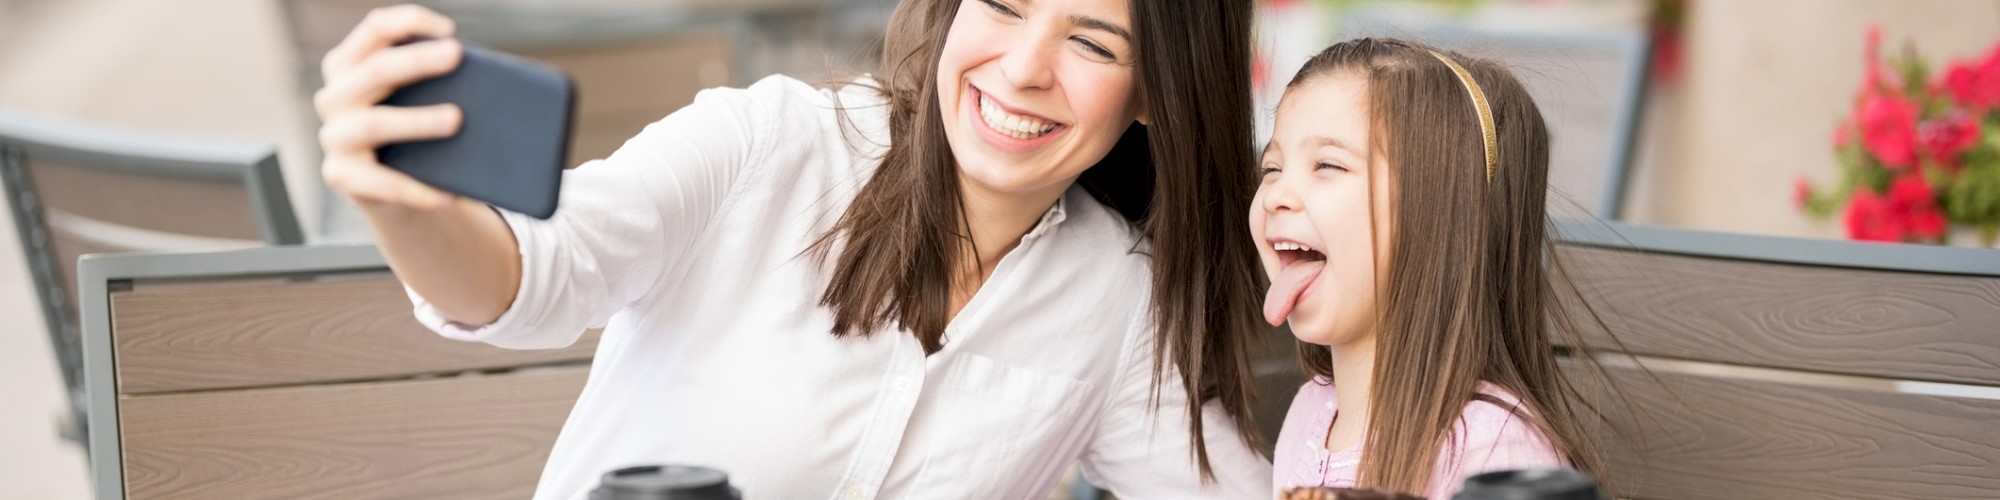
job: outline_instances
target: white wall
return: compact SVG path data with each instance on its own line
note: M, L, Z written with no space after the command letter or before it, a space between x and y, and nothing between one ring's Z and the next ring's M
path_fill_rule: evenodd
M1634 186L1634 220L1733 232L1841 238L1845 232L1839 221L1817 222L1792 208L1793 181L1802 174L1824 187L1838 178L1838 170L1830 143L1835 124L1847 114L1862 76L1865 35L1871 22L1882 25L1885 52L1901 53L1905 42L1914 42L1920 53L1938 68L1952 58L1973 58L2000 41L2000 2L1961 0L1778 0L1728 1L1698 0L1689 20L1686 73L1673 98L1675 106L1660 110L1667 129L1645 174L1651 182Z

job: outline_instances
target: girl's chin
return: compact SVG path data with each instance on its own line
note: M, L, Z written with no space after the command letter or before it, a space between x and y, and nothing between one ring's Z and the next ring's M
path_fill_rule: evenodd
M1365 336L1351 329L1328 324L1311 311L1295 311L1288 319L1288 323L1295 338L1303 342L1320 346L1335 347L1353 343Z
M1314 320L1314 316L1295 310L1292 315L1287 318L1287 326L1296 338L1307 343L1324 346L1332 344L1338 337L1322 324Z

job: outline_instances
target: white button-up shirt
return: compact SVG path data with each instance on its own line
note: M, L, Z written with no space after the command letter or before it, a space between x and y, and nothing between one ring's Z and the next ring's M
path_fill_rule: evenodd
M420 320L445 336L514 348L554 348L572 343L587 327L605 327L587 382L541 477L536 499L581 499L607 470L634 464L667 463L719 467L750 499L891 498L1043 498L1071 465L1080 462L1089 480L1126 498L1270 498L1271 466L1242 442L1218 406L1207 405L1205 437L1218 481L1204 485L1193 463L1179 378L1169 373L1153 408L1149 264L1135 229L1079 189L1072 188L998 265L989 279L948 325L943 350L928 356L906 331L835 338L830 311L818 303L831 269L805 254L809 244L831 226L880 162L886 139L886 106L867 89L824 90L774 76L745 89L708 89L689 106L648 127L611 156L564 174L560 208L550 221L503 213L519 244L524 276L511 308L492 324L475 328L449 323L413 294Z

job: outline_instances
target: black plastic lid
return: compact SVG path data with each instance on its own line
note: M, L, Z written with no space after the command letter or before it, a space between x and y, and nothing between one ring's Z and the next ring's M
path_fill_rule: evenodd
M1466 480L1461 491L1452 500L1603 500L1603 495L1592 478L1578 471L1565 469L1537 469L1490 472L1472 476Z
M647 465L622 468L604 474L600 485L588 495L590 500L739 500L740 496L737 490L730 486L726 474L718 470L699 467Z

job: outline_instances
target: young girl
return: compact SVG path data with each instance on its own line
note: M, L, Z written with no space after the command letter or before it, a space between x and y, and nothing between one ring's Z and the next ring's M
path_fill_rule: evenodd
M1336 44L1311 59L1291 82L1278 107L1274 135L1262 157L1262 180L1249 218L1263 264L1273 280L1265 302L1265 318L1275 326L1289 319L1307 369L1314 377L1301 388L1286 418L1274 455L1274 486L1281 492L1298 486L1369 487L1449 499L1465 477L1490 470L1569 466L1595 474L1598 462L1571 409L1578 400L1557 367L1548 324L1551 285L1544 267L1548 138L1543 119L1519 82L1497 64L1397 40L1363 39Z

